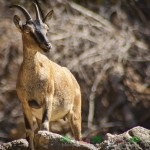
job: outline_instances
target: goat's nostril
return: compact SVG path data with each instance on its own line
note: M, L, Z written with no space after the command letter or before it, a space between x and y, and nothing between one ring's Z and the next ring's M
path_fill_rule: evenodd
M50 43L44 42L46 43L43 43L39 46L46 52L48 52L52 47Z
M51 49L52 47L50 43L47 43L46 46L48 49Z

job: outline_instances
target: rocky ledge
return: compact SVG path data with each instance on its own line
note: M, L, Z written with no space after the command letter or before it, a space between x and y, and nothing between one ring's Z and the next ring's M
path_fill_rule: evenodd
M73 140L68 139L58 134L53 133L45 131L39 131L38 134L35 135L35 142L36 150L83 150L150 150L150 130L144 128L139 126L137 126L127 131L122 134L118 135L113 135L109 133L106 134L106 140L95 146L91 144L85 142L81 142ZM24 139L19 139L11 142L5 143L4 143L0 145L0 150L27 150L29 145L27 141Z

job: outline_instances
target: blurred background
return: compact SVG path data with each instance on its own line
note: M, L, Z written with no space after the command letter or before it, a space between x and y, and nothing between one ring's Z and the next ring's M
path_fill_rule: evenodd
M150 1L144 0L63 0L37 0L45 13L52 9L54 10L54 16L48 23L50 30L48 34L50 40L53 47L47 56L52 60L63 66L69 68L80 84L82 93L82 127L83 141L98 135L104 138L105 133L119 134L135 126L141 126L150 129L150 43ZM20 138L25 136L23 117L20 103L15 90L17 75L22 59L22 44L21 35L17 30L12 20L15 13L21 17L23 22L25 22L24 17L20 11L16 9L9 9L8 6L12 4L18 4L23 5L35 18L35 14L31 0L0 0L0 143L9 141ZM61 119L57 124L53 123L52 130L59 133L68 133L68 124Z

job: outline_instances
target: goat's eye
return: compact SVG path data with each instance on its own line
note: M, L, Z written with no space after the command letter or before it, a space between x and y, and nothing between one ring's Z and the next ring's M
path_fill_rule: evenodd
M24 30L27 34L28 33L31 31L31 28L28 26L24 26Z

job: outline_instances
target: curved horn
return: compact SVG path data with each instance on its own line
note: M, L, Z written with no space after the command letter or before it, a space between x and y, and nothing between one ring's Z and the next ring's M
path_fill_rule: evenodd
M40 21L41 22L42 21L40 15L39 9L36 3L33 2L36 12L36 20Z
M44 18L44 14L42 9L41 8L40 4L42 4L38 1L40 0L34 0L38 7L40 14L42 20Z
M30 15L26 9L19 5L12 5L8 7L12 8L15 7L21 10L25 16L26 20L29 21L27 20L32 20L31 16Z

